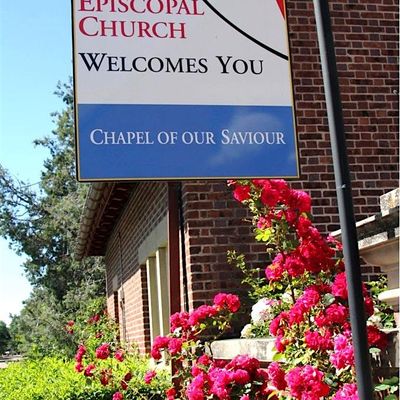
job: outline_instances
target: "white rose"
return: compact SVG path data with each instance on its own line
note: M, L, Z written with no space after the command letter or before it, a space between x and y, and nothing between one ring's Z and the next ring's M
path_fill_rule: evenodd
M252 336L252 325L250 324L246 324L243 328L241 332L241 337L244 338L251 338Z
M289 293L285 292L281 297L282 302L290 304L294 303L293 302L292 296Z
M379 315L373 314L373 315L369 317L367 321L367 325L372 325L378 327L376 328L381 328L383 327L381 321L381 317Z
M254 323L259 324L269 320L273 317L272 310L273 305L275 305L276 301L271 299L263 298L264 299L260 299L257 303L253 305L251 314L251 318Z

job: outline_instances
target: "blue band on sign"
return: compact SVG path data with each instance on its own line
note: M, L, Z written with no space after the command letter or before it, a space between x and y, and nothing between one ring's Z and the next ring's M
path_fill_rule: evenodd
M142 179L270 177L298 177L298 168L292 106L240 106L218 105L156 105L78 104L79 180L105 180Z

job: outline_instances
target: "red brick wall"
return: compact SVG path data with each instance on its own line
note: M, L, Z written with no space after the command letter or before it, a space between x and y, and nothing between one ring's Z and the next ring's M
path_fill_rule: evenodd
M140 266L138 259L138 249L149 234L167 213L167 185L163 183L147 183L143 182L136 186L124 210L115 226L111 237L108 243L105 260L107 267L107 288L108 310L114 317L113 282L114 277L118 275L118 287L122 287L125 299L124 310L120 307L119 312L119 318L121 329L121 338L124 339L124 326L127 342L136 342L142 352L149 350L150 342L149 329L149 317L146 270L145 266Z
M398 186L398 58L398 2L393 0L339 1L330 1L332 22L335 42L349 160L351 172L355 212L358 220L377 212L379 208L379 196L384 193ZM335 189L327 123L313 11L312 1L287 0L287 4L295 95L301 169L301 187L310 191L314 199L314 213L327 231L331 231L337 228L338 219L336 210Z
M190 308L196 307L211 299L219 291L231 291L240 292L240 272L227 263L227 251L235 249L240 253L246 254L249 262L256 263L260 261L259 254L260 246L256 244L252 238L249 223L243 221L248 214L240 204L233 200L231 192L227 188L226 181L207 182L187 182L182 184L182 193L184 208L185 241L186 253L186 267L188 272L189 304Z
M343 0L329 2L334 36L349 161L352 180L354 210L358 221L379 211L379 196L398 186L399 145L398 138L399 127L398 100L399 79L398 68L398 41L399 13L398 0L376 0L356 1ZM289 1L287 2L295 95L301 169L301 180L300 187L310 192L314 200L313 212L324 231L332 231L338 228L335 188L322 83L322 75L320 70L312 1ZM373 275L380 271L376 268L364 266L364 273Z

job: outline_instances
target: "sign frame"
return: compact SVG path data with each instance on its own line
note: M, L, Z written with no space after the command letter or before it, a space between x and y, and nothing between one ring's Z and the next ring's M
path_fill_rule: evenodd
M290 112L281 117L283 121L291 118L290 125L292 130L290 134L291 145L290 155L292 159L289 174L287 170L280 170L280 154L275 161L276 166L272 170L269 165L260 165L255 173L250 169L242 170L237 168L232 171L218 170L216 166L211 174L206 171L210 161L203 163L196 161L196 173L180 173L190 167L190 157L195 158L197 150L188 155L188 164L178 165L173 164L178 158L179 154L169 150L174 146L167 146L162 149L169 147L168 151L161 167L155 173L151 172L154 164L147 166L141 160L140 164L147 175L131 173L118 173L129 164L123 157L118 165L120 157L114 152L105 158L96 159L96 155L87 150L87 143L83 145L83 120L89 121L91 117L84 116L88 107L84 104L79 102L81 86L79 78L77 34L77 16L75 16L75 6L79 0L71 0L72 6L72 15L74 86L75 114L75 135L77 180L81 182L110 181L172 180L210 179L253 178L261 178L261 177L290 179L299 177L299 162L294 99L288 35L288 25L286 15L286 6L283 0L276 0L283 5L283 13L285 17L286 38L286 47L288 55L286 56L290 101ZM205 143L212 145L217 144L226 144L232 148L245 145L249 148L256 145L265 144L269 145L282 144L283 138L279 144L279 131L265 131L261 130L249 131L239 131L242 135L232 136L238 132L220 128L219 143L217 143L214 128L196 131L186 130L179 131L169 130L180 134L179 140L187 145L203 140L196 148L203 150ZM196 113L196 107L202 110L198 119L211 120L215 119L217 114L224 114L224 110L232 104L193 104L189 100L188 104L167 104L143 104L142 102L125 104L110 104L110 110L120 106L119 110L131 105L137 110L136 120L146 114L146 110L155 110L167 120L172 111L181 110L176 119L182 119L183 114ZM207 0L186 0L187 2L200 3L207 7L209 12L221 19L222 23L230 28L233 32L237 32L260 47L266 47L264 43L232 23ZM125 135L118 135L124 131L116 129L114 137L110 138L110 131L104 130L91 131L92 144L98 148L99 144L108 140L115 145L125 145L129 138ZM153 133L149 130L139 130L134 132L136 139L140 145L153 145L156 138L158 140L157 145L170 143L160 143L162 137L149 136ZM237 104L235 111L242 112L257 111L254 118L258 119L263 112L263 104ZM218 160L216 156L210 160L222 166L231 165L238 163L234 157L224 154L225 160ZM98 112L90 111L97 119L99 115L107 116L112 114L105 112L101 105L94 107ZM115 168L108 176L103 173L98 174L96 170L98 166L104 169ZM266 50L283 59L282 54L271 47ZM80 0L80 4L91 4L94 8L95 0ZM159 151L154 157L159 161L165 156ZM180 150L183 155L189 147L181 146ZM190 135L197 132L201 137ZM162 132L167 132L167 130L159 130L158 135ZM225 118L233 120L234 115ZM241 139L244 144L237 144ZM147 154L143 159L150 159ZM249 165L248 159L243 164ZM244 134L251 132L253 136ZM103 161L108 157L109 162ZM229 138L223 135L224 131ZM226 57L223 61L230 60ZM169 140L174 140L170 135ZM104 132L108 132L108 138ZM140 146L142 150L146 146ZM263 156L259 155L259 161ZM86 61L91 60L86 57ZM131 114L132 109L127 114ZM174 121L169 121L170 125ZM212 148L217 146L207 146ZM119 0L115 0L117 4Z

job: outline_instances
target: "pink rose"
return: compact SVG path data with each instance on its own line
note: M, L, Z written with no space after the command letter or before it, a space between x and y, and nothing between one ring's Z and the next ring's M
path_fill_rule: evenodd
M180 352L181 352L182 348L182 340L178 338L171 338L168 344L168 349L171 355L175 355Z
M352 383L353 384L347 383L339 390L337 392L332 398L332 400L359 400L358 394L357 392L357 388L356 384Z
M240 301L238 296L231 294L222 293L218 293L214 298L214 303L219 309L226 308L232 313L237 312L240 307Z
M75 369L78 373L82 372L84 368L81 362L77 362L75 365Z
M156 371L152 370L148 371L147 371L144 377L144 381L146 384L150 384L153 379L156 375Z
M118 391L119 392L115 392L112 398L112 400L123 400L123 398L124 398L122 393Z

